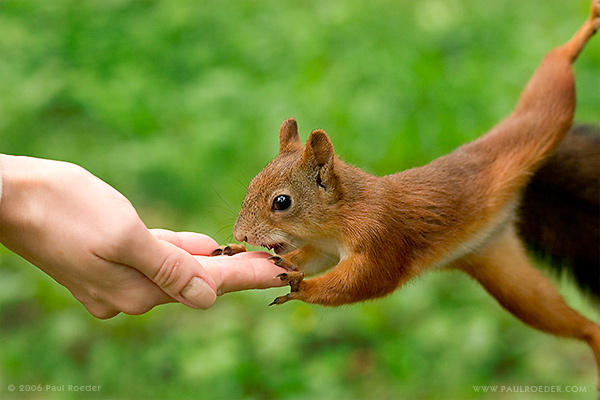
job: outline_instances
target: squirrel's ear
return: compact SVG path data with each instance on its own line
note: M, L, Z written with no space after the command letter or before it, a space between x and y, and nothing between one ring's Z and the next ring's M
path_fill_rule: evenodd
M297 121L293 118L289 118L281 124L279 136L280 138L280 153L296 149L301 147L298 131Z
M311 132L307 141L302 158L304 163L310 167L308 168L313 168L316 173L316 179L315 183L323 189L332 193L337 193L336 190L338 187L338 178L334 170L334 149L330 139L324 131L319 129Z
M333 160L334 154L334 149L330 139L326 133L323 130L319 129L314 131L310 134L306 144L303 157L305 161L313 161L318 167L328 164Z

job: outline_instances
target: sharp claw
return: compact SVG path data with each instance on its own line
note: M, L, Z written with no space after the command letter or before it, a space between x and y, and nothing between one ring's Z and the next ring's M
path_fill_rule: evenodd
M230 244L229 245L225 245L217 248L210 253L210 256L232 256L239 253L245 252L247 251L244 245Z
M291 300L288 293L288 295L275 298L269 305L270 306L276 305L280 305L287 302L287 301Z
M216 248L218 249L213 250L210 254L211 257L215 256L219 256L223 254L223 250L220 248Z
M284 264L284 260L281 257L277 256L271 256L273 257L269 257L268 260L273 262L274 264L275 265L279 267L285 268Z
M281 273L277 275L273 278L278 278L283 281L286 281L288 279L289 275L286 273Z
M267 260L272 261L275 265L284 269L291 272L292 271L298 271L297 267L294 265L288 263L284 258L277 256L272 256L267 259Z

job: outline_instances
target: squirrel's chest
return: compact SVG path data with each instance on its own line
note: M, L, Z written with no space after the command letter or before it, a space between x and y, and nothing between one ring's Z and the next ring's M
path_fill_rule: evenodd
M341 259L345 256L346 252L341 244L333 241L319 241L321 242L309 244L314 250L313 255L298 267L309 275L317 274L332 268L339 263Z

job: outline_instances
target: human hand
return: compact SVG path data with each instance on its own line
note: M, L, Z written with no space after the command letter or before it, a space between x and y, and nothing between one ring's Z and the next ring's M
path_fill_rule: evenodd
M83 169L73 164L27 157L0 155L0 166L3 172L3 191L0 206L0 242L38 267L68 289L86 308L91 314L99 318L109 318L121 312L132 314L144 313L159 304L176 301L195 308L207 308L214 302L218 286L212 276L184 249L150 232L145 226L128 200L113 188ZM216 242L207 236L199 235L192 241L196 254L208 254L217 246ZM222 276L213 268L213 272L220 280ZM227 283L221 280L221 288L227 288ZM273 286L279 286L274 279Z
M218 246L217 242L202 234L190 232L174 232L162 229L151 229L150 232L156 237L179 247L193 255L196 259L214 280L218 295L248 289L261 289L284 286L287 284L274 277L282 272L282 268L278 267L268 260L273 255L266 252L253 251L236 254L232 256L208 256Z

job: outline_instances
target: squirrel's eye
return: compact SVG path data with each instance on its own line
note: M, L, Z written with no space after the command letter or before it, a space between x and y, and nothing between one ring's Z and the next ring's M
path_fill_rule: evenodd
M290 196L286 195L279 195L274 198L272 206L272 210L275 211L284 211L288 209L291 205L292 201Z

